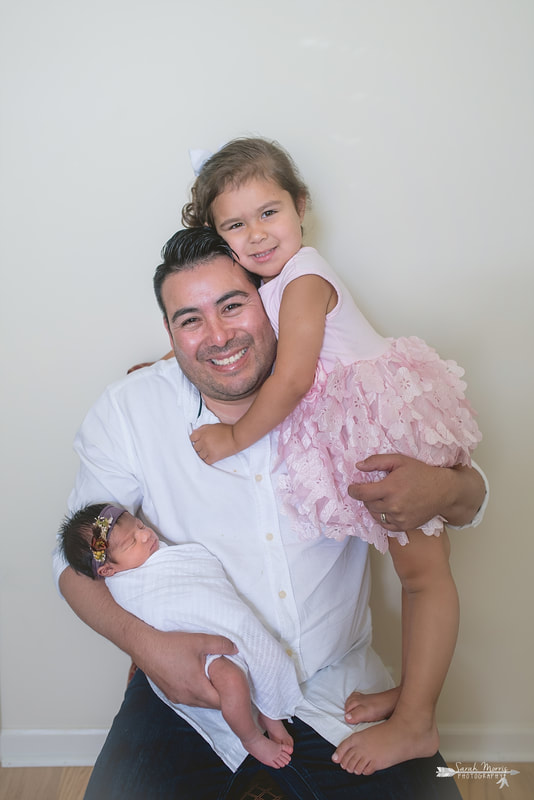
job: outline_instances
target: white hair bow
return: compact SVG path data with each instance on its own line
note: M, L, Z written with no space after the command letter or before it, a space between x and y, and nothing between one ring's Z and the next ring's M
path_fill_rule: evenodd
M189 149L190 161L195 175L198 176L207 160L214 154L210 151L205 149Z

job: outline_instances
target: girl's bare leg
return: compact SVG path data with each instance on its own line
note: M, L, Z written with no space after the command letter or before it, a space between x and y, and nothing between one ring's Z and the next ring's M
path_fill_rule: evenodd
M439 738L435 720L435 708L453 653L457 636L459 615L458 598L448 563L449 551L448 535L444 532L438 537L428 537L418 530L409 533L410 543L403 549L394 538L389 544L392 558L406 594L406 613L402 615L406 626L406 649L403 645L404 675L397 702L389 718L385 722L349 736L336 750L333 760L349 772L369 774L409 759L433 755L438 750Z
M386 691L374 693L351 692L345 703L345 719L350 724L381 721L389 718L395 709L400 695L405 673L407 646L409 635L409 625L408 600L406 591L402 587L402 669L400 685Z
M262 763L275 768L281 768L289 763L293 749L293 740L286 730L282 722L278 720L271 720L260 714L260 720L266 727L269 737L265 737L253 718L248 680L242 670L231 661L222 656L213 661L209 666L208 671L211 682L219 694L221 711L225 720L241 741L246 750Z

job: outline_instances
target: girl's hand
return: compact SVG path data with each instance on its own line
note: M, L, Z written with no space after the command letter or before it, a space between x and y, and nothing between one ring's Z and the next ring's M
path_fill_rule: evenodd
M156 362L142 362L131 367L127 370L127 374L131 373L145 367L150 366ZM171 350L159 360L168 360L174 357L174 352Z
M206 464L210 465L239 451L234 439L232 426L224 423L216 423L218 424L204 425L194 430L190 437L190 439L197 454Z

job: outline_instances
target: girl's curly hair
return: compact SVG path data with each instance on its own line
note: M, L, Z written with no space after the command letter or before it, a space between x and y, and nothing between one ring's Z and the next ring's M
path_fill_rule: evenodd
M203 166L191 189L191 201L182 208L182 222L185 227L195 227L207 225L215 228L211 207L215 199L228 187L237 188L254 177L273 181L281 188L289 193L297 209L304 198L309 201L309 192L289 154L277 142L259 138L238 138L229 142L207 160Z

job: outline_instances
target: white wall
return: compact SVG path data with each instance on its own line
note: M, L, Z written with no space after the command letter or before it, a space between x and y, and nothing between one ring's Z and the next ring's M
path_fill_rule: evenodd
M2 122L2 444L1 712L5 764L39 759L24 749L24 732L58 732L108 728L124 687L127 658L82 625L54 592L49 556L77 464L70 443L83 414L105 386L134 362L159 356L168 346L150 288L161 245L179 226L179 213L192 179L188 147L216 147L236 135L257 133L276 138L292 152L311 188L314 204L307 223L308 238L337 266L371 320L386 334L419 334L464 365L485 438L477 455L492 481L492 502L482 528L453 536L453 565L462 601L462 624L456 655L438 710L450 753L490 741L505 757L524 757L533 740L532 665L532 375L534 63L534 5L528 0L374 0L273 0L267 5L249 0L206 0L202 3L149 0L4 0L0 38ZM397 581L386 561L375 558L375 640L387 663L398 668Z

